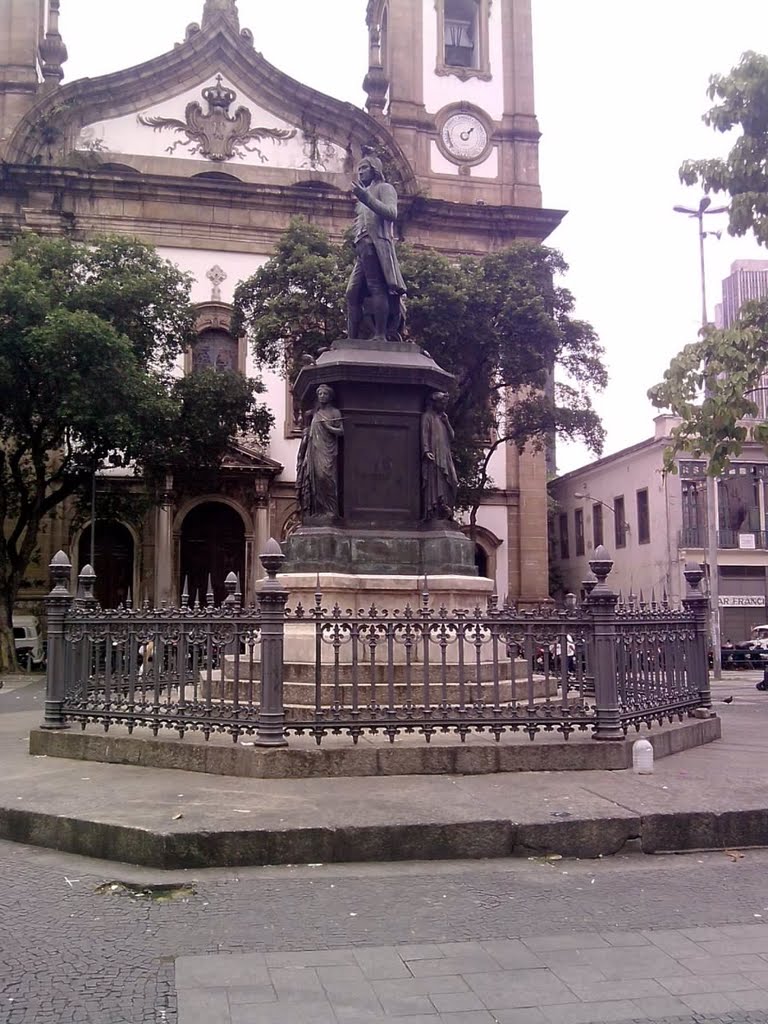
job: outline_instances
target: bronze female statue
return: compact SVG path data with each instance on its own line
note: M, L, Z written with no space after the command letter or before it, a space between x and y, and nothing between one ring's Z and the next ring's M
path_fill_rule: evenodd
M313 413L308 413L297 459L297 491L303 519L312 518L333 519L339 517L339 461L338 457L339 439L343 434L343 426L340 411L332 404L334 397L333 389L327 385L320 385L316 390L317 404Z
M426 409L421 418L423 520L452 520L456 501L458 481L451 450L454 432L446 413L448 396L445 392L435 391L428 397Z

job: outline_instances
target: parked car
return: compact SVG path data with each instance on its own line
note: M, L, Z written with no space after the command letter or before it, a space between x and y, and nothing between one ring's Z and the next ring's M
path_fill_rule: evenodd
M756 669L763 668L768 662L768 624L764 625L758 625L752 628L750 639L733 644L727 641L721 646L721 663L723 668L734 669Z
M721 649L721 666L725 669L762 669L768 661L768 648L764 649L758 646L754 646L747 642L735 645L724 645ZM712 660L710 654L710 668Z
M45 645L40 623L36 616L27 614L15 614L13 618L13 634L17 660L20 666L30 671L40 671L45 668L46 658Z
M763 624L752 627L750 636L750 640L745 642L755 647L759 647L768 652L768 624Z

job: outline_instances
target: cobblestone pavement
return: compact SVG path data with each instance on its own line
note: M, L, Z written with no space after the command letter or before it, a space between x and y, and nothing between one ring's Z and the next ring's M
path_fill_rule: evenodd
M188 996L191 982L204 976L192 961L180 959L179 982L185 1016L177 1017L174 969L179 958L206 956L214 989L225 989L217 955L326 950L354 950L355 966L366 963L365 949L388 946L440 946L428 959L450 958L452 943L484 943L483 956L497 957L518 946L497 941L521 938L546 969L576 967L568 976L588 987L612 979L608 954L624 964L642 956L703 960L691 976L747 979L746 989L709 986L709 991L673 992L662 983L666 995L637 995L637 1000L665 1000L638 1004L638 1017L665 1019L679 1002L699 1019L767 1022L764 988L768 988L768 850L661 857L629 855L598 861L530 860L320 866L164 873L99 862L0 842L0 1024L203 1024L272 1024L272 1004L255 1005L224 1018ZM552 1007L535 1019L522 1007L468 1010L455 1009L425 1014L423 1001L408 1024L484 1024L493 1020L523 1024L586 1024L629 1012L627 1005L601 1018L593 1009L560 1017ZM693 954L682 929L751 924L751 931L696 933L702 952ZM641 955L619 945L630 933L648 929ZM566 937L564 957L536 942L542 936ZM589 987L583 989L586 1002L623 1002ZM296 1007L277 1018L288 1024L312 1021ZM698 1002L698 1011L687 1000L694 995L722 997ZM335 1013L334 1024L366 1019ZM170 892L148 889L149 885L183 886ZM658 934L674 928L673 937Z

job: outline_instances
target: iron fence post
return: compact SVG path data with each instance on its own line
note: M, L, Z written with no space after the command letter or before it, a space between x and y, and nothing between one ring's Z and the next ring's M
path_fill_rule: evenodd
M66 554L60 550L54 557L49 566L53 587L46 599L47 615L47 659L45 713L42 729L68 729L70 724L64 720L63 707L67 681L66 676L66 650L64 627L67 613L71 606L70 582L72 566Z
M700 588L704 573L702 569L694 563L687 563L684 570L687 590L683 603L684 608L692 614L694 621L693 670L700 698L700 707L710 709L712 704L707 649L707 640L709 613L709 598L703 594Z
M268 576L262 581L257 592L261 619L261 695L258 726L255 742L257 746L282 747L289 745L284 734L285 712L283 698L283 686L285 615L285 606L289 596L276 577L285 559L278 543L271 537L260 560Z
M96 599L94 590L97 578L93 566L89 564L84 567L78 576L77 594L75 600L75 606L86 612L92 613L96 610L98 603ZM75 672L75 677L85 686L92 669L95 672L92 662L93 645L88 633L85 633L75 648L73 646L70 655L72 662L77 660L78 666Z
M588 596L588 606L591 612L593 627L593 639L596 723L593 738L597 740L616 740L624 738L619 703L616 646L617 633L616 626L616 607L619 597L605 582L614 564L606 548L602 544L595 549L594 558L588 563L597 581Z

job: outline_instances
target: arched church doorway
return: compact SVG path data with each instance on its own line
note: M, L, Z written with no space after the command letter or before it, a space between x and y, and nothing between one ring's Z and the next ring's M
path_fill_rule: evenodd
M192 509L183 521L181 535L180 564L180 594L186 578L188 582L190 604L198 593L201 604L205 604L209 573L213 586L214 598L217 605L221 604L226 596L224 581L229 572L238 573L242 584L244 580L245 560L245 528L241 516L228 505L217 502L205 502Z
M103 608L116 608L127 600L133 584L134 556L134 543L132 535L126 526L116 521L103 521L97 520L95 529L94 570L96 574L95 597ZM91 525L81 533L78 550L78 564L81 569L91 561Z
M475 564L477 571L479 577L489 577L489 558L487 553L483 546L476 542L475 547Z

